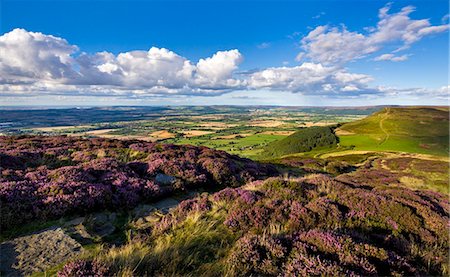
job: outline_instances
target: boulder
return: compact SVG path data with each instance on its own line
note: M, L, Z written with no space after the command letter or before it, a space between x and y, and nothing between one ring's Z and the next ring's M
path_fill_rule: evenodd
M88 217L83 224L91 235L102 238L110 235L114 232L116 228L114 224L116 220L116 213L102 212L104 213L96 213Z
M156 175L155 180L156 184L160 185L161 186L171 186L176 183L177 179L175 177L160 173Z
M0 266L1 276L27 276L37 272L42 272L67 261L74 259L83 253L83 249L80 243L72 238L61 228L56 226L27 235L18 237L12 240L0 243Z

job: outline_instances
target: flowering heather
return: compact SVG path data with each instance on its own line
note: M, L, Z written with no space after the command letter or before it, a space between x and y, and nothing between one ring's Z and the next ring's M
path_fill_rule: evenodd
M211 204L207 197L200 197L202 198L184 200L176 207L177 211L181 214L187 214L191 212L202 212L207 211L211 209Z
M282 262L287 253L287 249L283 245L282 241L276 238L267 236L247 235L237 241L235 246L231 253L228 261L228 265L233 275L247 276L252 275L278 275Z
M370 168L368 169L361 169L356 172L348 174L339 175L338 179L342 181L352 183L356 185L370 185L374 186L381 185L396 185L400 184L399 178L406 174L393 172L385 169Z
M260 194L254 191L245 190L240 188L227 188L223 190L222 190L214 195L214 200L217 201L238 201L243 203L244 204L250 205L254 203L260 198Z
M132 272L138 275L165 276L201 275L218 276L421 276L448 275L450 203L447 195L437 192L411 189L399 185L398 179L405 172L392 172L381 168L381 160L374 160L375 167L370 164L355 171L335 177L323 174L313 174L291 179L268 177L276 172L273 167L203 147L164 145L143 142L59 137L20 137L14 140L0 137L0 146L3 150L0 156L0 191L2 227L7 228L29 221L90 212L103 209L131 208L142 202L154 200L169 194L201 186L212 189L224 188L210 195L205 193L193 199L183 201L160 219L156 219L137 232L143 236L135 236L127 244L111 249L112 256L117 257L126 264L121 272L116 265L102 253L95 259L105 262L105 266L90 262L78 261L67 265L60 271L59 276L86 276L119 275L124 272ZM414 160L408 160L408 166L427 167ZM398 160L397 168L405 168L404 160Z
M62 270L60 270L57 274L58 277L77 277L81 276L102 277L111 276L111 274L106 266L98 262L94 261L87 261L80 260L72 262L65 265Z
M129 209L142 202L155 200L176 191L181 191L198 186L212 189L228 186L235 186L277 173L273 166L263 164L204 147L167 145L136 141L123 141L107 139L85 139L61 136L49 137L29 136L19 137L0 137L0 173L0 209L2 215L1 228L7 228L36 219L47 219L74 214L81 214L104 209ZM169 183L157 183L157 174L170 176L176 181ZM245 201L252 201L252 196L243 191Z
M225 269L216 275L269 276L309 276L314 275L363 276L448 275L449 224L449 202L445 195L439 193L426 191L414 191L403 187L355 185L351 183L344 183L325 175L316 174L290 181L273 178L268 179L248 193L255 196L251 201L244 201L242 197L245 193L243 188L227 188L208 197L208 209L191 209L195 200L182 205L183 208L164 217L156 226L167 225L177 228L166 228L167 236L171 235L171 230L184 227L183 223L188 213L200 213L201 219L215 218L236 236L235 244L229 248L229 254L219 263L225 263ZM291 192L291 197L281 198L287 191ZM197 201L205 201L205 195Z

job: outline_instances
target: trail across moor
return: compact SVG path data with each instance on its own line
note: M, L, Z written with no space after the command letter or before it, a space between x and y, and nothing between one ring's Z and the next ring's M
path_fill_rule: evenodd
M389 134L384 128L383 125L384 120L388 118L389 117L390 109L391 108L386 108L386 112L382 119L379 122L379 126L381 130L385 135L385 137L382 142L381 141L379 145L380 145L384 144L389 138L390 135Z

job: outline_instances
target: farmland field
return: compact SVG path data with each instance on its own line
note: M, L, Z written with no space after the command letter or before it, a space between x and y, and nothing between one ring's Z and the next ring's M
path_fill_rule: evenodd
M18 110L12 112L8 110L0 110L0 122L4 123L0 129L0 133L11 134L67 135L89 137L100 137L122 139L138 139L148 141L160 141L166 143L202 145L248 157L255 157L260 153L263 147L269 143L285 137L302 128L314 126L324 126L361 119L379 109L378 107L352 108L266 107L256 107L214 106L212 107L135 107L95 108L79 110L75 109L30 110ZM52 116L45 116L46 112Z

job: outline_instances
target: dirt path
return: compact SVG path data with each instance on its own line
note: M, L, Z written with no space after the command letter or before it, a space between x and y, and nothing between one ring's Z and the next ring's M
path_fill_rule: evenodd
M25 276L35 272L42 272L49 268L57 265L67 260L75 257L82 253L83 249L81 245L69 236L60 228L53 227L30 235L20 237L0 244L0 268L1 276Z
M378 145L380 145L384 144L389 138L390 135L389 134L384 128L383 125L384 120L387 118L388 118L390 112L390 108L386 108L386 112L384 116L380 121L379 124L380 128L385 135L385 137L383 141Z

